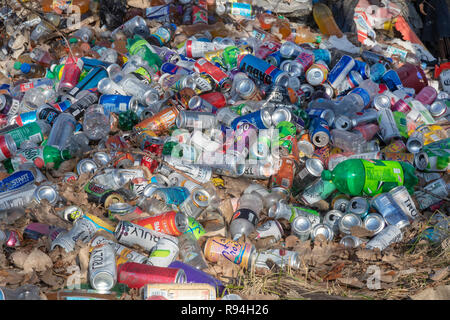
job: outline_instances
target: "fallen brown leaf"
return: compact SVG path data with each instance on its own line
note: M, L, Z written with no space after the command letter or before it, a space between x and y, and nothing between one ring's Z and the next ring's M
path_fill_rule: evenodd
M444 285L433 288L428 288L412 296L411 295L411 299L416 300L450 300L450 285Z
M380 259L380 251L378 250L372 250L359 248L355 253L357 257L361 260L363 260L376 261Z
M338 278L337 281L341 284L356 288L361 289L365 286L365 284L355 277L351 277L353 278Z
M436 271L431 275L430 274L430 279L434 281L441 281L445 279L448 276L449 272L449 266L442 268Z
M351 235L359 238L363 238L372 237L374 233L371 231L370 231L363 227L359 226L354 226L350 228L351 234Z
M48 269L42 273L39 278L43 282L49 286L53 290L55 290L63 288L64 284L64 279L53 274L52 269Z
M332 268L323 279L328 281L335 280L339 278L342 278L342 276L341 272L345 265L344 261L340 263L335 265Z

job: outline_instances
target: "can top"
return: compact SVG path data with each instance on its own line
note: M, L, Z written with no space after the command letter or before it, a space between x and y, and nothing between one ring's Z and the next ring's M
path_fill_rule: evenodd
M324 217L324 221L335 224L336 223L338 223L339 219L343 217L344 215L344 213L338 210L331 210L327 212Z
M322 172L325 169L321 160L316 158L310 158L305 161L305 166L309 172L313 175L317 177L320 177Z
M350 201L347 207L347 210L352 213L360 215L363 215L367 213L369 209L369 204L367 200L365 198L361 197L355 197L350 200Z
M380 214L376 213L369 213L365 218L363 222L363 227L369 231L375 232L373 233L376 234L380 232L385 227L385 223L384 219Z
M337 130L338 129L343 130L347 130L351 129L351 120L348 116L342 115L335 119L335 120L334 124Z
M445 113L447 109L447 107L445 103L443 101L439 100L434 102L430 105L429 111L433 117L439 117Z
M375 96L373 100L373 107L377 110L389 108L391 107L391 103L390 98L386 95L382 94L378 94L380 95Z
M245 97L250 95L253 91L255 89L255 85L253 81L249 79L242 79L237 85L236 90L240 95Z
M303 233L311 231L312 225L309 219L305 216L299 215L293 220L291 224L291 228L294 233Z
M415 157L414 158L414 164L417 169L422 171L426 169L428 165L429 159L427 153L423 152L416 153Z
M273 113L271 117L271 120L274 125L275 125L283 121L291 121L292 115L289 109L288 109L284 107L278 107Z
M48 200L50 204L54 205L57 201L59 197L58 198L58 194L56 190L53 186L45 185L41 185L35 190L34 195L35 199L39 202L44 199Z
M80 175L84 173L91 173L95 172L98 168L98 167L95 161L91 159L87 158L80 160L77 164L76 169L77 167L77 173Z
M325 237L327 241L331 241L334 237L334 233L330 226L320 223L316 225L315 225L311 233L311 238L314 240L317 236L321 234Z
M362 222L361 218L357 215L352 213L346 213L339 221L339 228L343 233L350 234L351 230L350 232L351 227L356 226L361 226Z

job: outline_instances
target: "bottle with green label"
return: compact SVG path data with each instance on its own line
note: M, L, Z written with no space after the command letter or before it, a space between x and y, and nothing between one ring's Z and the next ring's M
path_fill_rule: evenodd
M372 196L389 191L398 186L404 185L412 195L414 186L418 183L418 179L415 173L415 168L407 162L355 159L348 159L338 164L333 171L325 170L322 173L322 179L333 182L338 191L353 196L362 196L360 195Z
M25 141L30 140L37 144L41 143L44 139L44 137L48 135L51 129L50 125L44 121L37 120L39 121L29 123L21 127L16 128L11 130L7 132L13 139L17 147L20 148L21 144Z
M160 57L150 49L151 45L147 41L141 37L136 34L132 39L128 39L126 47L130 55L138 55L142 57L155 72L157 72L162 64L162 61Z
M19 169L19 166L23 164L34 164L38 168L42 168L48 164L54 163L53 169L58 169L62 162L71 158L71 153L67 150L62 150L62 151L57 148L50 146L40 146L42 147L28 148L30 149L19 150L13 158L8 159L3 162L4 166L8 173L11 173Z

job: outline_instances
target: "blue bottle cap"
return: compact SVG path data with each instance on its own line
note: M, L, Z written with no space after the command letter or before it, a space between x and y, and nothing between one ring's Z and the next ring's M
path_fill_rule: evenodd
M31 65L27 63L22 63L21 67L20 65L20 70L24 73L29 73L31 69Z

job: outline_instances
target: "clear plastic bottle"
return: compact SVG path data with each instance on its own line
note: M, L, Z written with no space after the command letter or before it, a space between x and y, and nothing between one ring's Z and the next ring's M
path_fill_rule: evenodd
M330 134L331 134L332 142L333 146L334 146L348 152L358 153L362 153L362 151L366 142L362 135L355 133L343 130L333 129Z
M155 105L159 100L159 94L155 89L144 83L131 74L126 74L123 78L119 83L119 84L126 93L127 95L131 95L136 97L140 102L148 106Z
M31 63L22 63L18 61L17 60L14 64L14 69L18 71L20 70L20 73L28 77L29 78L41 78L45 76L46 72L45 68L42 66L38 64Z
M208 268L208 266L205 260L201 249L194 235L190 232L185 233L178 237L179 243L179 254L181 261L194 267L201 270Z
M65 150L69 142L69 140L74 133L77 122L75 118L71 114L63 113L58 115L56 120L51 130L48 138L47 145L56 147L61 150Z
M50 23L46 21L41 21L34 29L31 33L30 35L30 39L35 42L36 42L42 37L48 35L53 31L54 27L58 27L61 21L61 16L53 13L48 13L44 16Z
M27 284L15 289L11 289L4 287L0 287L0 300L41 300L40 295L40 288L35 285Z
M104 110L102 106L97 104L94 104L87 109L84 116L83 126L83 130L88 138L95 141L99 140L107 136L110 130L110 121L109 116L105 115Z

